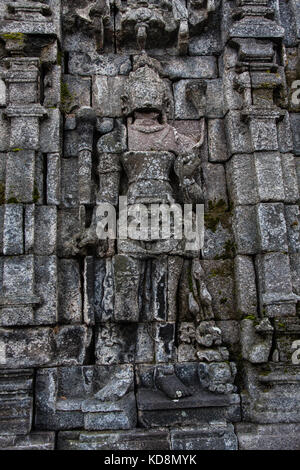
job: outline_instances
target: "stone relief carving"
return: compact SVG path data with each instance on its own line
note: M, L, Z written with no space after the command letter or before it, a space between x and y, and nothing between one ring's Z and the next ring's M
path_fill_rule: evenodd
M169 94L165 81L161 78L162 68L158 61L143 53L134 58L133 69L125 83L122 96L122 110L127 123L128 150L117 153L108 153L101 137L97 144L99 181L97 203L109 203L117 206L122 177L126 179L126 192L129 206L141 203L150 208L151 204L176 203L178 199L173 189L174 183L171 179L171 170L175 172L179 193L179 203L199 203L203 201L203 192L199 175L201 160L200 152L204 141L205 129L204 119L197 141L180 133L168 123ZM101 350L99 356L113 354L114 349L131 350L132 357L126 359L134 362L134 348L142 333L138 328L130 338L133 344L124 343L118 322L143 322L144 310L148 308L148 327L158 327L152 321L169 321L168 303L170 287L174 289L172 298L176 299L180 271L174 276L171 269L173 261L177 262L179 256L191 257L191 290L188 296L188 307L195 320L195 334L193 340L197 346L193 360L206 361L216 364L211 372L201 373L207 389L221 393L234 391L234 387L225 383L234 380L235 370L221 365L229 358L227 347L222 347L221 330L215 325L211 297L205 282L205 275L199 259L200 253L189 253L185 248L185 241L173 239L162 240L158 238L140 241L129 239L123 240L119 239L116 247L113 240L102 242L98 255L108 257L113 256L114 296L113 319L115 323L108 327L113 336L107 336L107 328L101 326L98 339ZM92 129L95 124L95 115L91 109L83 108L77 114L77 128L80 136L79 147L79 164L91 178L91 157ZM173 371L158 368L153 385L170 398L183 398L193 394ZM84 254L87 246L99 245L96 229L97 220L97 206L95 206L90 227L82 234L76 235L72 243L74 254ZM150 301L140 293L146 271L153 285L158 274L157 292L152 293ZM120 135L117 131L113 136L115 146ZM189 93L197 97L199 87ZM186 344L186 336L181 334L180 339ZM171 332L170 347L174 347ZM181 358L185 355L181 346ZM220 373L225 367L228 372ZM81 154L85 163L81 164ZM112 377L116 387L118 382ZM88 180L85 187L90 188ZM163 255L162 262L157 259ZM174 322L169 327L174 329ZM176 321L176 313L172 321Z
M300 239L299 184L299 103L295 101L299 71L299 9L296 0L278 2L271 0L71 0L18 1L1 0L0 21L0 449L109 449L178 450L299 447L299 360ZM97 211L102 204L122 215L122 196L127 198L127 210L140 203L148 219L153 206L163 203L176 206L204 204L204 249L188 249L188 238L176 239L176 213L172 220L170 238L160 239L161 221L154 237L147 229L141 241L131 232L127 238L100 240L96 229L106 216Z

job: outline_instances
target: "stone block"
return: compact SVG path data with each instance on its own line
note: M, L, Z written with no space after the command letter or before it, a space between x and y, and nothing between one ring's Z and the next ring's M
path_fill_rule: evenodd
M6 118L5 120L4 112L1 108L0 111L0 151L3 152L8 150L9 148L9 122Z
M255 206L246 205L244 206L238 206L233 209L233 231L235 238L236 250L238 254L243 255L249 255L256 254L258 250L258 242L259 244L258 234L256 208Z
M139 298L140 277L142 266L141 261L132 257L124 255L116 255L113 260L114 274L115 297L114 312L114 320L120 322L138 322L140 313Z
M40 152L45 153L56 153L61 152L62 142L61 130L62 126L62 117L59 108L49 109L47 110L48 115L46 119L41 122L40 133Z
M111 258L101 259L97 259L89 256L85 258L84 273L84 316L86 324L91 324L108 321L113 319L114 309L114 281L113 264Z
M61 94L62 72L62 67L59 65L54 65L46 74L44 80L44 100L43 105L47 108L59 107L61 100Z
M235 310L234 285L234 279L233 264L232 260L203 260L201 263L205 274L206 286L212 298L212 307L216 320L227 320L235 319L236 315Z
M178 80L173 86L174 97L175 107L175 119L198 119L203 116L204 116L206 100L205 99L205 95L203 95L201 108L196 109L194 105L187 99L186 92L187 85L194 84L192 83L197 83L197 80Z
M14 255L23 254L24 247L23 224L23 206L20 204L8 204L4 206L3 223L3 255Z
M166 59L167 60L162 59L163 71L164 75L168 76L171 80L178 79L194 79L209 78L209 79L217 77L217 67L216 58L212 56L191 57L187 56L188 57L173 57Z
M293 151L296 156L300 156L300 131L299 133L300 125L300 115L295 113L291 113L293 114L290 114L290 119L292 131L293 139Z
M284 201L285 197L282 170L281 159L279 153L265 152L255 153L254 158L258 194L261 201Z
M222 336L222 344L224 344L228 349L230 353L232 353L236 351L240 346L240 325L239 321L231 320L224 320L220 321L217 321L216 324L218 328L220 328Z
M31 451L35 450L40 451L44 450L49 451L54 450L55 446L55 432L33 432L24 436L18 435L5 436L1 435L0 438L0 450L17 451Z
M242 393L242 402L244 421L261 424L295 423L299 423L299 366L295 365L290 365L286 362L280 363L269 362L268 364L251 366L250 364L245 364L244 372L244 376L247 386L247 393Z
M144 389L138 391L137 395L138 417L138 421L141 426L145 428L160 427L165 426L169 427L186 426L193 426L202 427L205 423L214 421L239 420L239 398L235 395L226 395L214 394L202 391L192 397L188 397L177 400L169 400L163 393L158 390L155 391Z
M212 163L219 162L223 162L227 161L229 157L227 147L226 137L225 132L224 121L221 119L210 119L208 122L208 139L209 157L209 161Z
M35 220L34 249L34 253L38 255L50 255L54 254L56 250L57 234L57 210L56 206L35 206Z
M127 129L122 123L117 121L115 130L102 136L98 141L97 147L99 154L104 153L116 153L116 154L124 152L127 150Z
M65 207L70 208L78 206L79 200L78 175L78 158L63 158L61 161L61 205Z
M35 166L35 152L30 150L23 150L18 148L7 154L6 171L6 181L5 194L6 202L21 202L28 203L33 202L35 193L34 194Z
M294 154L287 153L282 155L281 156L281 161L282 169L283 181L285 196L285 202L290 204L295 203L299 200L299 190L297 176L295 160Z
M59 205L60 203L61 187L60 189L61 166L60 155L57 153L51 153L47 155L47 205Z
M229 226L230 220L229 214L225 212L224 220L216 218L216 219L210 218L209 213L206 217L206 224L209 226L206 226L204 236L204 244L202 250L202 255L203 259L219 259L231 257L234 255L235 249L233 235ZM207 228L211 225L212 223L212 228Z
M251 119L249 125L250 130L251 134L252 144L254 151L274 151L278 150L277 128L274 120L270 119Z
M136 414L136 402L134 392L117 401L112 403L99 402L93 403L84 403L82 407L84 415L84 428L89 431L101 430L103 429L114 430L131 429L135 427L137 419Z
M35 164L35 178L33 188L33 195L32 202L40 205L44 204L44 194L46 190L46 187L44 179L45 174L46 170L46 160L44 155L40 153L36 153Z
M41 369L37 372L36 385L36 417L35 424L37 429L64 430L82 428L89 431L127 429L134 428L136 423L136 406L133 391L133 368L126 366L120 367L90 366ZM105 400L99 397L99 393L109 394ZM111 388L111 393L107 392Z
M1 258L1 270L2 280L0 300L1 312L0 324L3 326L33 324L33 307L40 302L40 298L35 294L34 263L34 259L31 254L26 256L13 256Z
M285 219L284 204L280 203L262 203L257 205L257 221L259 237L260 248L262 252L281 251L288 251L287 236L287 228Z
M291 253L290 256L290 262L292 281L293 287L293 291L298 295L300 295L300 254L298 253Z
M61 431L58 435L58 449L63 450L115 450L119 451L130 450L138 450L142 451L153 450L169 450L169 435L168 431L160 430L148 430L136 429L134 430L107 432L89 432L79 431Z
M243 319L240 324L241 326L241 351L243 359L254 364L267 363L269 359L273 342L273 328L268 319L263 319L260 323L256 322L252 319Z
M0 450L2 447L2 441L9 436L13 436L24 435L30 432L32 422L33 406L33 369L22 369L8 370L0 369L0 392L1 396L0 403Z
M72 31L68 30L70 31L65 31L64 42L64 49L69 52L85 52L96 51L97 46L96 43L96 36L87 35L86 32L78 30L76 31Z
M9 144L11 149L20 148L24 150L38 150L39 146L39 140L40 135L39 130L39 117L31 117L19 115L11 117L10 138Z
M33 254L34 250L35 232L35 204L26 204L24 208L24 244L25 254Z
M223 79L214 79L212 80L207 80L206 102L206 106L205 115L209 118L222 118L224 115L223 88Z
M39 297L40 301L34 312L34 325L49 325L57 323L58 319L57 308L57 260L56 256L44 256L35 256L35 294Z
M66 129L64 133L64 157L66 158L71 157L75 157L78 155L79 137L79 136L76 130L72 129Z
M299 3L297 1L293 0L292 1L292 7L296 23L296 28L297 38L299 38L300 36L300 29L299 12Z
M4 220L4 215L5 209L4 205L1 205L0 208L0 254L3 254L3 238Z
M235 434L233 425L220 421L221 422L216 421L205 425L200 429L196 427L194 428L187 428L171 429L170 433L171 443L171 449L178 451L190 451L195 450L199 451L208 450L237 450L238 447L237 442L237 438Z
M184 261L181 257L177 256L169 256L168 259L168 268L167 291L168 303L167 316L167 320L171 322L176 320L178 317L178 313L179 307L177 302L178 298L177 296L181 279L181 276L183 268Z
M230 37L237 38L260 38L264 39L275 38L279 38L284 36L284 31L283 27L278 25L273 21L263 18L259 16L246 16L240 20L235 22L229 32Z
M5 82L1 77L0 82L0 106L6 106L6 87Z
M124 364L133 363L135 358L136 339L138 324L136 323L105 323L107 324L102 324L96 327L96 335L95 346L96 364L108 365L111 364Z
M202 169L203 169L204 183L204 189L205 199L207 203L213 205L221 201L227 206L227 193L225 171L223 164L211 163L204 163Z
M189 45L189 55L194 56L201 55L199 56L206 55L218 55L221 50L221 41L219 35L219 31L210 29L210 30L203 32L200 37L197 36L190 38Z
M100 133L101 135L106 134L112 131L114 127L114 119L112 118L97 118L96 128Z
M78 325L74 326L64 326L55 328L41 327L29 328L8 329L0 328L0 342L2 354L1 361L2 366L8 369L20 368L53 366L82 364L85 360L86 356L91 340L91 331L84 326Z
M58 316L60 324L67 324L80 323L82 318L82 306L81 283L79 264L77 260L69 259L60 259L58 263Z
M167 297L168 289L168 258L165 256L161 256L159 260L153 260L151 264L151 292L150 311L148 317L151 321L166 321L168 318L168 295ZM143 313L142 316L143 319Z
M135 363L139 364L140 363L152 363L155 359L155 335L157 327L155 323L138 323L137 336L135 358ZM159 355L162 357L162 354Z
M235 426L235 432L238 440L239 450L294 450L299 448L300 444L299 431L300 433L300 425L297 423L288 423L284 424L280 423L268 424L242 423L237 423Z
M86 76L95 75L113 76L120 75L128 75L132 68L130 58L128 55L118 55L114 54L100 55L95 52L90 51L86 53L71 52L69 59L69 70L70 74Z
M251 256L246 256L239 255L235 257L234 267L235 269L235 283L237 306L238 312L240 316L256 316L257 312L257 296L256 281L254 265Z
M63 110L68 113L72 112L75 109L85 106L91 106L91 90L92 84L90 78L82 77L78 77L78 72L74 75L63 75L62 92L62 98L61 98Z
M282 317L280 318L276 318L274 322L275 333L274 336L274 342L278 355L278 359L280 363L284 363L296 366L300 364L299 351L299 344L298 342L300 330L300 322L298 318L286 318Z
M0 152L0 174L1 192L1 202L4 203L5 189L5 183L6 165L6 153L4 153Z
M122 117L122 102L121 98L124 92L124 85L127 77L121 76L112 77L106 76L98 75L94 77L93 84L93 107L96 111L99 117Z
M300 213L298 205L285 205L285 215L287 231L288 239L289 253L296 253L300 251Z
M241 93L239 93L234 85L236 80L238 76L236 72L232 68L224 71L223 78L223 82L224 104L224 112L242 110L243 106L243 97Z
M175 331L176 323L162 323L160 322L155 324L155 338L154 342L155 346L155 357L156 363L166 363L174 361L176 352L175 345Z
M59 209L57 216L57 249L58 255L62 257L66 257L70 256L71 252L70 245L70 241L74 236L82 231L85 227L85 207L75 207L77 208L63 209Z
M230 197L234 205L245 205L256 204L258 201L258 194L255 179L255 172L253 155L249 154L236 154L231 159L226 166L228 186Z
M292 152L293 150L293 139L291 125L290 121L289 114L290 113L286 112L283 119L282 120L278 122L277 126L278 134L278 138L279 148L280 152L285 153Z
M290 264L288 254L280 253L269 253L262 255L258 255L256 260L259 285L259 290L261 310L268 316L289 315L293 316L295 313L295 307L296 297L292 291L292 282Z
M252 148L250 138L248 125L242 121L240 111L229 111L226 116L225 120L227 139L227 143L229 148L229 152L231 155L235 154L248 153L248 154L252 152Z

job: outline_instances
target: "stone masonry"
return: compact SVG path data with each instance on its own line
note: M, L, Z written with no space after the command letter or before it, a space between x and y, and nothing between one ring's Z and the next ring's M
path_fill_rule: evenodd
M300 4L297 0L0 0L0 449L141 450L191 450L300 449ZM142 202L147 213L154 204L204 204L204 247L200 250L188 250L187 239L137 239L98 240L99 209L104 204L121 214L119 196L127 196L129 209Z

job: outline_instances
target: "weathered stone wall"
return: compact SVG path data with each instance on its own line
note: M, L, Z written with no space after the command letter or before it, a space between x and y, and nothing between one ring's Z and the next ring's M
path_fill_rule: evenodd
M47 0L39 2L0 0L0 449L142 449L146 450L247 449L300 449L300 407L300 224L299 201L300 153L300 54L300 8L298 0L174 0L164 1L102 0ZM117 242L104 247L95 236L96 209L103 201L118 207L118 195L128 195L131 204L143 198L149 204L172 197L177 203L205 203L205 243L201 253L188 254L179 244Z

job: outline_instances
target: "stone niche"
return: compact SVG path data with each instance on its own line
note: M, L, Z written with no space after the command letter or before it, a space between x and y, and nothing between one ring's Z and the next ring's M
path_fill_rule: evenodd
M300 398L300 224L299 201L300 161L300 11L297 1L251 0L65 0L2 0L0 15L0 450L184 450L299 449ZM109 226L112 236L104 240L99 234L107 215L117 215L119 224ZM190 210L191 229L177 236L183 209ZM192 223L202 213L204 230ZM131 224L136 215L144 222Z

